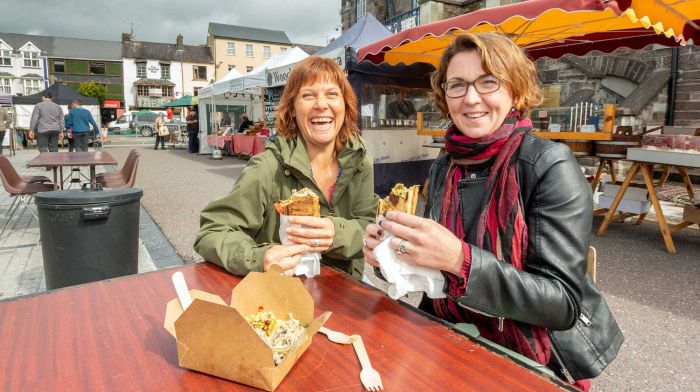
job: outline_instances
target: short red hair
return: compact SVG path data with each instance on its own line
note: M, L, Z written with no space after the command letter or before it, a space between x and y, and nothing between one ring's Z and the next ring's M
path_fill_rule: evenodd
M357 123L358 113L356 96L343 71L337 63L330 59L317 56L311 56L294 66L289 76L278 107L276 126L278 133L286 137L293 138L297 136L298 130L294 116L294 102L300 90L304 87L319 81L327 81L335 84L340 88L345 106L345 117L341 128L336 138L335 147L336 151L340 151L358 130Z

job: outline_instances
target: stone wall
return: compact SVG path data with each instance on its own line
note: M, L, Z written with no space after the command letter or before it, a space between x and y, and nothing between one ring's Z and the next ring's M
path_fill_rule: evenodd
M579 57L565 56L558 60L543 58L536 61L539 79L544 85L555 84L561 86L560 107L570 106L578 102L617 103L621 113L630 113L636 115L635 125L661 125L665 123L667 107L668 82L670 78L672 49L668 48L649 48L639 51L622 49L608 55L594 54ZM674 116L674 125L682 126L700 124L700 49L696 46L679 48L678 77ZM629 94L623 95L603 85L620 79L628 82L633 88Z

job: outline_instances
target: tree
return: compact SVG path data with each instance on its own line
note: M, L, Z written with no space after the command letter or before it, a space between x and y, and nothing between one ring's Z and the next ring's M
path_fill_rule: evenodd
M106 96L106 89L104 85L98 83L92 82L84 82L79 84L78 92L82 95L96 98L100 101L100 105L102 105Z

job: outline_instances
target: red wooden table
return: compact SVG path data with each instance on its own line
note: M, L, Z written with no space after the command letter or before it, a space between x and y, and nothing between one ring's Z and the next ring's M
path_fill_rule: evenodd
M179 367L175 341L163 327L167 301L177 297L170 281L173 272L182 270L190 287L219 295L229 304L232 288L240 279L211 264L200 263L48 292L43 294L0 302L0 391L182 391L256 390L250 387ZM324 267L320 275L305 281L305 286L315 300L317 316L326 310L334 312L325 326L333 329L362 336L374 368L380 373L386 391L547 391L560 390L561 383L552 381L501 356L497 355L437 322L334 270ZM329 390L361 391L360 366L351 345L337 345L318 333L309 348L278 387L277 391L308 391Z
M94 185L96 181L96 166L101 165L109 165L113 166L117 165L117 161L108 152L100 151L92 152L55 152L41 153L31 160L27 165L29 167L53 167L54 184L63 190L63 177L62 168L65 166L89 166L90 170L90 183ZM61 168L60 181L59 181L57 169Z

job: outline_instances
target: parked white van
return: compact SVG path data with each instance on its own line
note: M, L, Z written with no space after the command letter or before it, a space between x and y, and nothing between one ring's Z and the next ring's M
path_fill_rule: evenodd
M108 124L108 131L117 133L126 132L130 129L130 124L133 118L133 113L129 112L126 112L116 120L113 121Z

